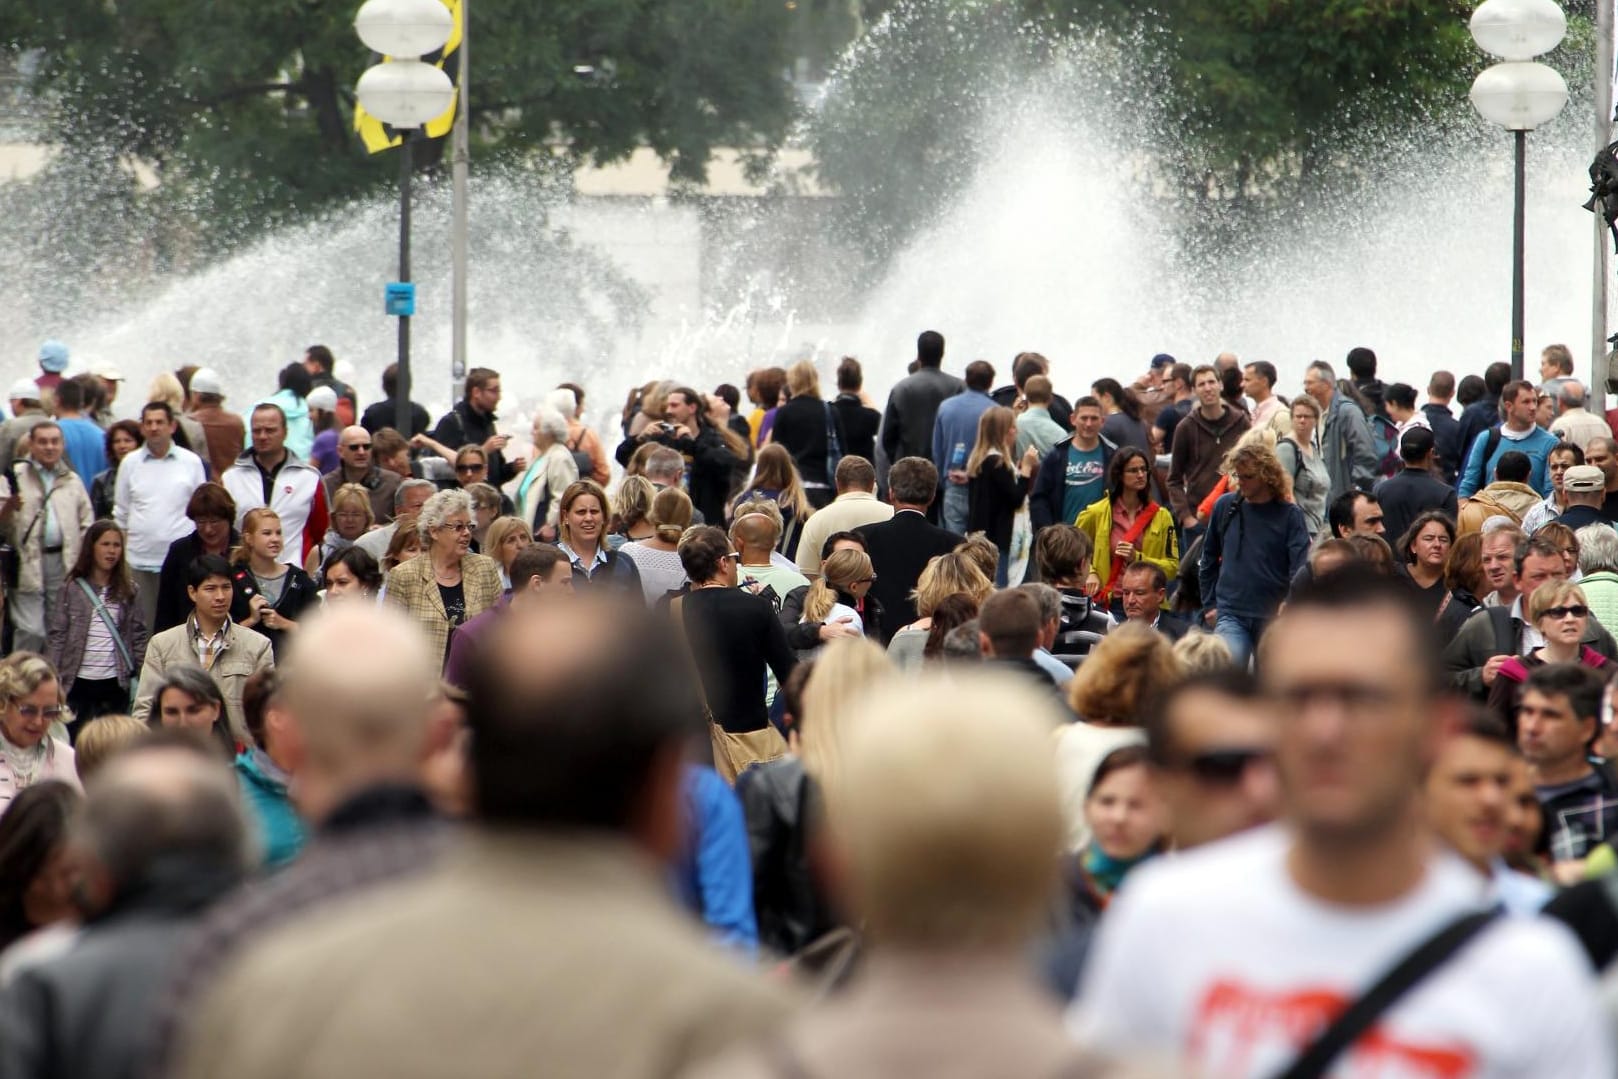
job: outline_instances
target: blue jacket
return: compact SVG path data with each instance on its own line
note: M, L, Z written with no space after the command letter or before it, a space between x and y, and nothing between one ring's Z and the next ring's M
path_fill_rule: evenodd
M964 470L966 460L974 449L980 415L995 405L993 399L986 393L969 389L946 400L940 405L935 418L932 437L932 459L939 472L941 487L947 484L947 473L951 467L951 457L957 442L965 448L958 467Z
M1075 524L1064 518L1065 482L1067 471L1067 454L1072 442L1071 435L1056 444L1041 462L1029 499L1030 521L1035 531L1055 523ZM1106 438L1101 436L1099 443L1102 454L1104 475L1109 474L1113 458L1118 447Z
M1251 504L1233 492L1218 498L1210 516L1198 570L1204 606L1237 616L1260 619L1272 617L1287 594L1293 577L1305 565L1310 542L1304 515L1295 504L1278 500Z
M1484 430L1476 436L1467 452L1457 491L1458 497L1469 498L1490 483L1499 457L1506 452L1515 450L1526 454L1532 463L1532 470L1528 482L1543 497L1549 497L1551 489L1547 466L1549 453L1559 441L1556 435L1542 428L1537 428L1524 440L1514 440L1501 436L1487 462L1482 458L1488 440L1489 430Z
M236 756L235 767L249 813L256 825L263 849L265 867L273 869L288 863L300 852L305 841L304 827L288 800L286 785L266 774L251 748Z
M676 890L687 907L703 919L715 941L752 957L758 952L758 933L753 900L753 882L748 833L740 802L730 788L711 766L687 765L684 780L690 848L674 869Z

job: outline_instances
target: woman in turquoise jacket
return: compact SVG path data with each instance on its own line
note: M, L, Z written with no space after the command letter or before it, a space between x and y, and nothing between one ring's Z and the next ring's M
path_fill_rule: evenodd
M291 363L281 370L278 376L279 390L264 403L276 405L285 414L287 434L285 444L286 448L305 462L310 462L315 434L306 399L313 388L312 379L301 363Z

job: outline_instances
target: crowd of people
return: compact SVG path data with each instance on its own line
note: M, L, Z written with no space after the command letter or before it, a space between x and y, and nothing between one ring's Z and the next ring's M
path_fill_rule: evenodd
M364 410L329 349L314 345L249 404L208 367L167 372L119 419L122 373L106 364L74 376L67 346L47 341L0 429L4 657L0 659L0 1077L435 1076L1250 1076L1611 1077L1618 1069L1618 642L1618 411L1594 410L1565 346L1544 349L1537 381L1435 371L1424 389L1380 381L1372 349L1309 365L1293 398L1269 361L1182 364L1170 355L1083 384L1036 353L946 372L944 336L930 330L880 408L853 357L836 364L832 394L810 358L712 389L659 379L634 389L611 422L589 423L585 387L568 381L523 406L530 450L500 425L501 374L480 366L439 422L414 403L399 417L392 367Z

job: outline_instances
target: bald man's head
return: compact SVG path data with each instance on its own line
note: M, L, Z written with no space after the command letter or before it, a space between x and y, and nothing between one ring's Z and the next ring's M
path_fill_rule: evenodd
M338 452L345 468L351 474L357 474L363 471L369 471L374 458L371 434L363 426L352 425L343 429L339 437Z
M768 555L774 548L779 538L780 530L770 518L762 514L754 513L740 516L731 527L731 538L746 564L759 564L759 559L753 556L763 552L763 561L768 561Z
M390 608L359 604L337 604L308 620L293 638L282 666L282 703L291 716L310 761L329 772L342 773L358 766L409 769L419 763L425 752L430 701L437 688L438 661L432 656L421 631L400 613Z
M667 811L677 817L679 761L705 728L687 663L672 661L682 647L661 622L645 618L644 609L591 593L569 604L512 608L474 659L468 681L468 726L472 733L470 760L477 813L484 819L518 826L632 832ZM651 806L664 793L671 804Z

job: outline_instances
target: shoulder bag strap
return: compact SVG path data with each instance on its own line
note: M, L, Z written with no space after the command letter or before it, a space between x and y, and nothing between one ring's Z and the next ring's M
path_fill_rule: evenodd
M670 611L683 646L683 650L692 672L698 696L706 719L711 723L714 715L709 704L700 668L697 663L693 648L683 618L683 601L685 597L681 596L673 600L670 605Z
M1317 1037L1278 1079L1316 1079L1326 1074L1334 1060L1364 1035L1383 1014L1430 974L1440 967L1498 917L1498 910L1492 909L1468 914L1455 920L1424 941L1381 978Z
M132 675L135 674L132 657L113 618L96 591L84 578L78 577L77 582L93 605L95 612L105 624L126 666Z

